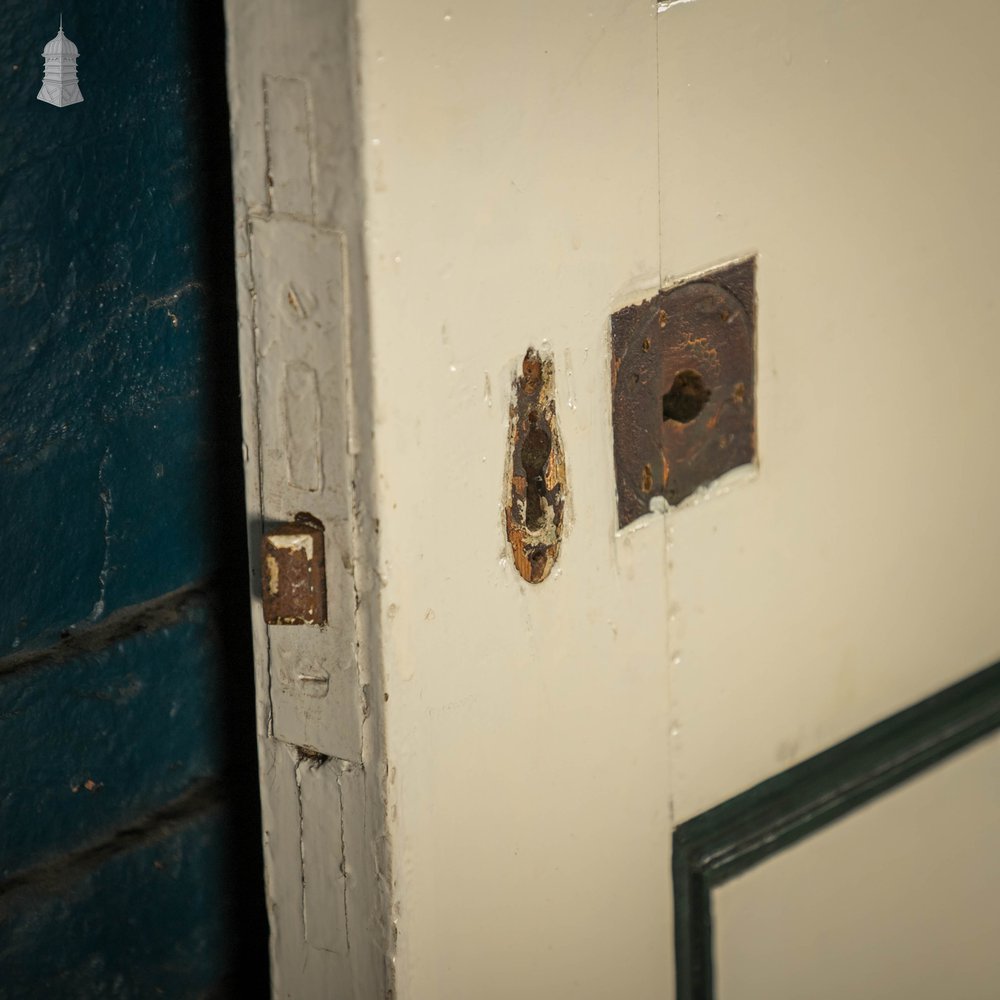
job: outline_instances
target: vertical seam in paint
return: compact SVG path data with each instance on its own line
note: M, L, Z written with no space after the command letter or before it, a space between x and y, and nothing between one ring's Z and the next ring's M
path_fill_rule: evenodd
M314 144L315 133L314 114L314 103L312 95L312 88L303 80L304 85L306 114L306 142L308 153L308 167L310 187L310 216L312 224L318 228L317 212L316 208L318 179L316 168Z
M300 887L301 889L300 898L303 933L303 940L308 940L308 934L306 904L306 878L304 824L304 812L302 790L301 768L305 762L300 756L294 763L294 772L297 795L299 826Z
M343 346L346 398L346 436L345 445L350 473L351 576L355 606L352 613L355 666L358 692L362 701L362 715L359 731L358 757L363 766L365 761L365 731L370 709L368 704L362 659L361 637L363 626L361 610L361 589L358 576L363 557L364 541L361 520L358 456L361 450L358 434L359 417L355 391L353 341L354 324L351 282L350 252L346 233L340 233L343 299L342 314L344 334Z
M666 632L666 655L667 661L666 682L667 704L667 754L668 814L672 832L675 825L675 772L674 761L677 724L675 710L673 677L677 653L674 638L677 614L673 600L672 570L673 529L669 513L665 515L665 534L664 551L665 573L665 594L667 605Z
M673 611L672 564L671 557L672 551L673 529L667 514L664 528L664 543L665 593L667 605L666 641L667 747L668 814L671 831L675 823L675 774L674 757L676 740L674 734L676 723L673 679L675 650L674 635L675 615ZM658 281L660 289L664 284L663 261L663 228L662 135L661 94L660 37L659 5L654 13L656 92L657 231Z
M264 146L264 188L266 192L267 207L268 215L274 212L272 196L271 173L271 143L269 131L270 113L270 104L266 73L264 73L261 80L262 102L262 127Z
M259 348L260 343L257 302L256 278L254 268L254 250L252 221L246 202L243 202L244 212L248 266L250 278L250 324L253 352L255 393L254 424L257 440L257 480L258 506L262 522L264 517L264 485L263 438L259 407L261 370ZM267 713L267 737L274 738L272 690L272 653L269 628L265 625L264 632L266 643L265 665L267 685L266 697Z
M362 96L361 19L358 0L346 0L349 28L346 34L351 110L354 127L352 172L359 215L353 231L354 271L358 276L357 299L352 297L352 282L345 281L345 306L348 318L346 342L349 354L349 412L352 442L352 495L355 597L355 634L359 677L368 680L362 691L368 710L362 717L360 741L363 802L360 823L364 841L371 844L365 859L374 877L369 911L375 919L359 924L366 933L358 946L363 959L365 948L375 944L381 957L379 995L395 996L396 926L392 909L392 853L388 848L388 754L384 700L383 636L379 619L379 593L382 583L379 573L378 509L375 460L363 457L374 449L374 388L372 324L368 291L368 267L364 205L366 200L364 133L366 124ZM372 505L362 522L362 499ZM367 430L367 452L359 438ZM369 427L359 426L362 416L368 417ZM368 596L365 608L361 608L362 591ZM374 703L369 699L374 686Z
M350 954L350 941L348 895L348 871L346 841L346 830L345 807L342 780L345 768L342 764L338 769L337 778L337 784L340 812L340 842L341 870L343 885L344 935L346 950Z
M351 284L350 250L346 232L338 231L341 244L341 286L343 290L342 318L344 333L343 347L347 405L346 434L347 439L345 443L352 466L357 466L355 460L360 448L357 442L357 416L354 394L352 335L353 331L353 305L351 297ZM352 478L352 490L356 493L356 485Z
M656 151L657 173L656 181L657 193L657 229L658 243L657 247L658 265L658 284L661 288L664 282L662 249L663 243L663 214L662 203L663 199L661 166L662 158L661 112L660 95L659 19L654 12L653 22L655 35L656 109Z

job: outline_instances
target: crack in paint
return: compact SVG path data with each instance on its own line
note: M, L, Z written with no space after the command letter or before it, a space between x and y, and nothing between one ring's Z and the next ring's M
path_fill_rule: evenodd
M252 219L245 202L241 198L241 209L245 214L243 232L245 242L249 285L247 289L250 303L249 324L253 356L256 360L261 358L260 346L262 339L260 330L256 288L257 280L254 263L254 252ZM254 365L253 414L252 425L256 438L257 469L256 512L262 519L264 508L264 472L261 457L264 453L263 434L258 406L260 395L261 368L259 362ZM273 682L273 669L274 653L271 643L270 631L264 628L264 639L267 651L263 657L263 670L266 676L266 687L264 692L258 691L258 697L264 701L265 729L267 737L274 739L274 712L271 694ZM250 482L248 478L248 512L250 512ZM258 542L259 536L254 535L253 541L254 547Z
M0 676L12 673L70 661L84 654L99 652L122 640L141 633L151 633L174 624L199 607L204 608L208 600L210 582L203 579L148 601L118 609L112 612L100 623L93 626L71 626L63 632L57 643L32 648L0 658Z
M322 754L310 748L285 744L295 755L294 773L298 806L300 874L300 903L304 941L309 941L308 911L306 896L306 844L303 787L303 768L319 769L327 766L336 768L336 782L340 821L339 825L340 851L339 871L342 877L343 889L344 943L346 952L350 953L350 929L348 895L349 866L347 860L347 841L344 791L342 781L344 775L352 772L356 764L345 759ZM331 950L322 944L314 942L315 946L323 950ZM329 888L325 885L320 888L325 894Z
M207 815L227 802L227 792L224 781L214 778L198 779L179 795L159 808L137 817L130 825L112 831L105 840L17 872L0 883L0 924L15 907L22 907L28 896L33 906L38 906L38 893L56 894L61 898L68 888L115 857L164 840L187 827L200 817Z
M153 297L143 294L136 297L129 306L128 313L133 313L138 307L147 312L155 309L163 308L169 313L167 307L176 304L182 297L195 290L203 288L202 281L193 280L184 283L172 291L161 296Z
M113 498L110 486L105 480L105 470L110 457L110 449L106 449L99 465L98 474L99 496L102 504L104 515L104 557L102 567L99 574L99 595L87 619L91 622L95 622L104 614L107 582L110 565L111 538L110 531L110 521L113 508Z
M305 849L304 824L304 813L302 789L302 779L301 768L310 759L297 753L294 769L298 808L299 830L300 880L300 905L303 929L303 938L308 939L306 900Z
M341 765L337 775L337 785L340 809L340 831L341 861L340 866L343 879L344 934L346 950L350 954L350 932L348 908L348 872L346 842L346 830L345 809L342 779L345 772L351 768Z

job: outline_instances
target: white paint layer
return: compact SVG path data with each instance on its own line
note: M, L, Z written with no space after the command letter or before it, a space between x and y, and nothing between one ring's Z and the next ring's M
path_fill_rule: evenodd
M990 128L997 78L993 6L774 0L652 4L649 0L466 2L451 10L423 3L353 3L297 0L289 6L228 2L245 427L251 525L323 504L336 617L300 639L265 629L255 604L261 767L276 996L457 1000L665 998L673 996L671 833L677 823L997 658L1000 642L993 592L1000 537L990 529L1000 497L1000 400L991 377L1000 364L1000 298L993 294L1000 140ZM736 471L678 510L661 509L616 533L607 317L673 280L752 253L758 255L758 468ZM510 564L502 522L509 385L528 346L551 352L569 489L560 561L545 584L526 585Z
M663 998L671 990L665 560L662 518L616 537L607 322L619 303L656 284L657 229L655 12L647 0L588 7L572 0L462 3L450 12L429 3L401 5L382 0L360 7L376 426L384 648L386 675L399 1000ZM558 564L546 583L525 584L509 562L501 519L509 386L528 346L550 348L556 360L556 403L566 456L571 510Z
M759 475L749 484L669 516L672 534L670 591L677 618L671 634L675 818L682 821L993 661L1000 655L1000 621L994 602L1000 535L994 528L1000 496L1000 399L993 374L1000 366L1000 299L993 292L998 261L1000 134L991 127L1000 73L994 49L1000 14L991 3L827 3L820 0L711 0L659 19L662 267L668 278L741 254L758 253Z

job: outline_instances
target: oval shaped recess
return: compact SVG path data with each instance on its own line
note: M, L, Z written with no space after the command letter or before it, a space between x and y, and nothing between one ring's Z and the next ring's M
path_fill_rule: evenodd
M529 583L540 583L548 577L558 557L562 537L566 487L565 460L557 422L554 395L554 363L550 355L543 356L530 347L523 358L521 375L513 381L506 472L505 526L514 564L521 576Z

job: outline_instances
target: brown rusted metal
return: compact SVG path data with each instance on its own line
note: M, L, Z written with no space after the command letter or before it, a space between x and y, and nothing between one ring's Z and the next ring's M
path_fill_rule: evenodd
M271 625L325 624L327 614L324 533L322 523L307 514L299 514L294 522L273 527L264 533L262 548L262 595L265 621Z
M611 316L613 422L619 528L647 513L652 496L662 496L673 506L727 471L755 460L755 260L748 259L663 290L645 302L622 309Z
M549 574L558 556L562 535L566 485L565 464L561 440L556 420L553 390L553 361L530 348L524 357L521 376L515 379L512 391L507 467L507 501L505 505L505 521L507 536L511 545L514 565L525 580L532 583L542 582Z

